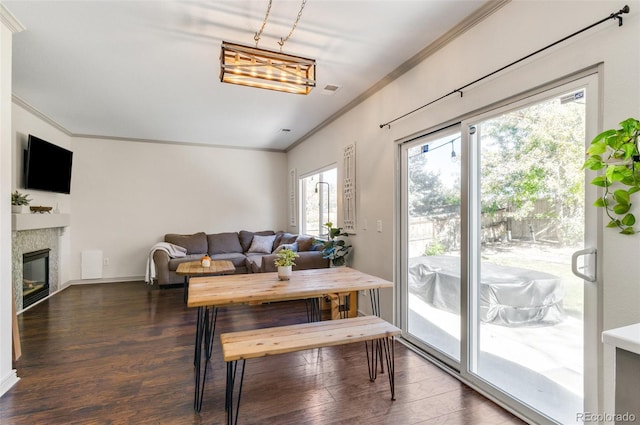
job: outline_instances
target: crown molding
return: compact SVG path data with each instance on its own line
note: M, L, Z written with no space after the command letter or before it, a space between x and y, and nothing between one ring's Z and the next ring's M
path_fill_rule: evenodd
M17 105L21 107L53 127L62 132L68 136L73 137L73 133L68 130L59 124L54 120L48 116L41 112L36 108L21 98L14 94L12 94L12 102Z
M256 151L280 153L285 153L285 151L280 149L247 147L228 145L213 144L201 142L185 142L169 140L123 137L119 136L110 136L87 134L72 133L71 137L76 138L95 139L128 142L148 143L184 146L202 147L223 149L240 150Z
M0 22L8 28L13 33L17 33L27 29L1 2L0 4Z
M362 94L346 105L285 149L286 153L352 109L419 64L458 37L484 20L502 7L511 2L511 0L488 0L481 7L458 24L384 77Z
M72 138L81 138L119 141L162 144L184 146L189 146L206 147L224 149L231 149L257 151L281 153L286 152L281 149L257 148L213 144L192 142L184 142L167 140L149 139L115 136L88 134L74 133L68 130L53 119L46 115L30 104L18 96L14 94L12 96L12 102L63 133Z

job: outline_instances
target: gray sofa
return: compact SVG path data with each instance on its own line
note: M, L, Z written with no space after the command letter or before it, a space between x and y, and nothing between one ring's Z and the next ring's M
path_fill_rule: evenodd
M277 271L274 262L277 250L283 247L291 247L298 252L299 256L295 262L294 270L323 268L329 267L329 260L322 258L321 244L316 244L314 237L283 232L266 231L254 232L244 231L209 234L202 232L189 235L175 234L166 234L163 241L186 248L186 257L171 258L167 252L162 250L153 251L153 258L156 270L156 283L163 285L182 284L185 278L176 274L176 269L180 263L190 261L198 261L204 254L208 254L213 260L230 260L236 268L235 273L255 273Z

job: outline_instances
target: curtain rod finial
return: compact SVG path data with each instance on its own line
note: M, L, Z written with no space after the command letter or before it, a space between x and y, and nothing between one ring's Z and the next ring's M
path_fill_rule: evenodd
M623 24L623 19L622 14L626 14L630 12L630 7L626 4L621 10L616 13L611 13L610 18L619 20L618 21L618 26L622 26Z

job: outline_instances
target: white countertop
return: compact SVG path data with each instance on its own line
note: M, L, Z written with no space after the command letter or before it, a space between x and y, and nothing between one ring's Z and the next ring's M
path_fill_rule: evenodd
M603 343L617 347L640 355L640 323L635 324L605 331L602 334L602 339Z

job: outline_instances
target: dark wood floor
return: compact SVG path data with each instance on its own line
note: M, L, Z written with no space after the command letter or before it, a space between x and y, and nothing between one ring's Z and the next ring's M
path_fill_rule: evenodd
M160 290L139 282L71 286L19 316L24 355L15 363L20 381L0 399L0 424L219 424L225 422L224 401L225 366L220 359L220 343L216 337L202 411L198 414L193 412L193 348L196 310L184 307L181 288ZM376 382L369 382L364 344L325 348L248 361L239 420L242 424L518 424L522 422L396 342L396 401L391 401L386 375L379 376ZM258 306L221 309L217 332L302 322L306 317L304 302L295 301Z

